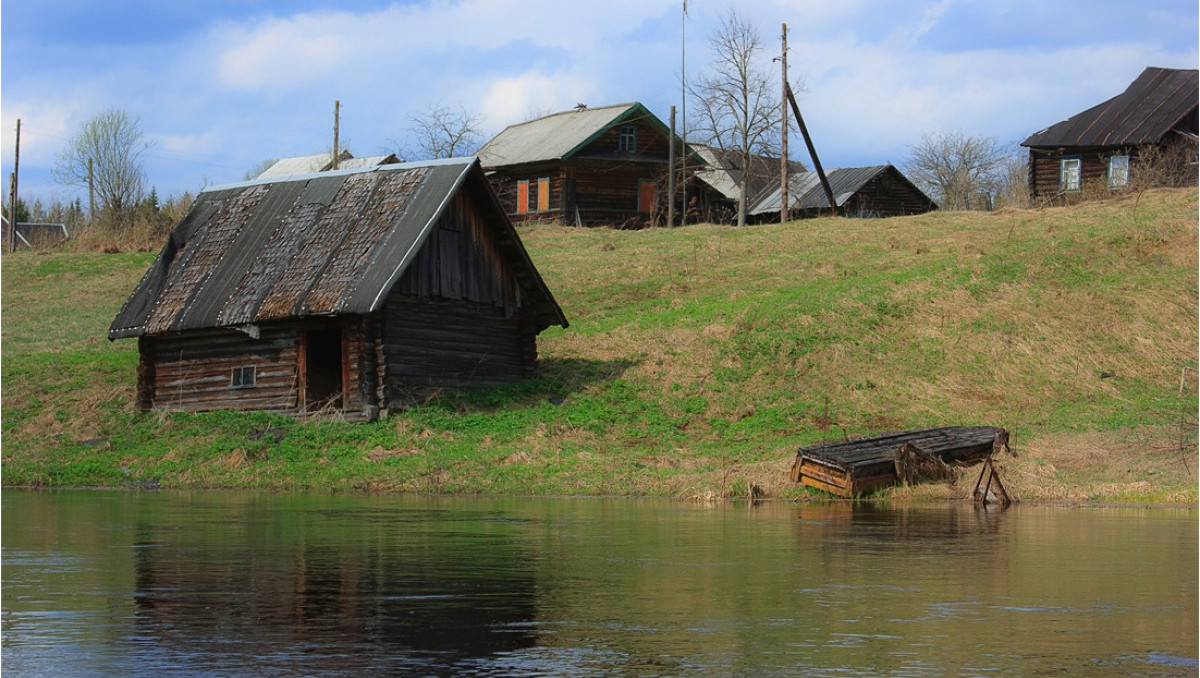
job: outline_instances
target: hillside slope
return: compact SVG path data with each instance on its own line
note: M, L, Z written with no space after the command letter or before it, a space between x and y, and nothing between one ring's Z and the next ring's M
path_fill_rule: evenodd
M505 388L449 394L372 425L227 413L141 415L132 411L136 342L107 343L106 326L149 262L147 255L14 254L3 260L3 480L7 485L150 484L162 486L557 494L649 494L688 497L740 496L754 486L772 497L805 495L786 479L796 446L822 440L926 426L977 424L1009 427L1016 456L1001 459L1005 481L1021 498L1196 503L1197 191L1166 190L1050 210L935 214L887 220L824 219L742 228L710 226L634 231L533 226L520 233L572 327L545 332L540 341L541 377ZM955 485L897 489L891 495L963 496L974 479L970 470ZM249 435L269 425L287 432L278 443Z

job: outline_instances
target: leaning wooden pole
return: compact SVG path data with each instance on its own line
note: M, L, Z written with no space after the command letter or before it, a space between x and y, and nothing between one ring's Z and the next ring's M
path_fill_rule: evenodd
M809 153L827 198L832 214L837 215L837 207L830 185L819 160L818 156L799 109L789 84L785 82L784 86L787 98L790 104L798 126L804 138Z

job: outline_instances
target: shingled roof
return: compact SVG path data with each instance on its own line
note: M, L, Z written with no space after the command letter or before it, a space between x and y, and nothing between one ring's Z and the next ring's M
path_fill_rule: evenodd
M108 338L154 335L199 328L234 327L307 316L362 314L376 311L412 261L456 193L467 186L493 201L498 242L527 303L531 304L540 330L551 325L567 326L564 315L537 272L490 188L475 157L419 163L395 164L360 170L341 170L215 187L202 192L112 323Z
M1020 145L1028 147L1050 148L1063 147L1109 147L1130 146L1157 143L1190 114L1195 115L1198 99L1198 71L1194 69L1172 69L1149 67L1121 94L1102 103L1032 135Z

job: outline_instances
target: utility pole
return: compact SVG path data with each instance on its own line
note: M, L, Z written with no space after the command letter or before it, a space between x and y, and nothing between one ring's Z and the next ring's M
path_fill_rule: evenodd
M21 119L17 119L16 126L15 149L14 167L11 180L11 192L9 216L9 221L10 231L9 238L10 252L15 250L16 232L16 208L19 195L18 191Z
M782 23L782 52L781 56L782 72L782 85L781 108L782 125L781 144L781 160L780 164L781 182L780 186L781 198L780 223L787 223L790 211L789 194L788 105L787 96L788 92L787 43L787 23Z
M676 109L673 104L670 108L670 126L669 147L667 201L667 228L674 227L674 212L675 178L674 166L675 160L676 124Z
M94 166L92 158L88 158L88 183L89 205L88 220L89 218L89 225L94 224L95 203L94 192Z
M688 212L687 193L687 178L686 169L688 152L686 142L687 129L686 106L687 97L686 82L686 36L687 0L683 0L683 5L681 35L681 116L682 140L680 181L681 185L681 225L685 225Z
M331 169L335 170L338 169L339 157L339 130L340 108L340 100L335 100L334 115L333 138L333 156Z

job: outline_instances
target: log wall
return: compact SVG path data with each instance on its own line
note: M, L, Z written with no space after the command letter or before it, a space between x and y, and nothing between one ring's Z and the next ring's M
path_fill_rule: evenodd
M298 366L299 339L295 328L263 329L258 340L235 330L208 330L141 338L142 366L139 370L139 405L143 408L192 411L219 409L295 411L299 406L300 388ZM251 388L231 388L233 368L255 366L255 386Z
M1069 195L1061 186L1061 159L1065 157L1077 157L1081 159L1081 187L1100 181L1106 183L1108 170L1108 157L1117 153L1116 149L1102 149L1055 151L1036 149L1030 149L1030 186L1033 198L1038 203L1050 202ZM1077 190L1070 193L1081 192Z
M414 397L438 388L457 388L513 381L532 374L537 362L536 334L521 315L505 316L503 309L488 305L393 297L388 302L381 317L381 366L384 377L383 399L390 408L402 407Z

